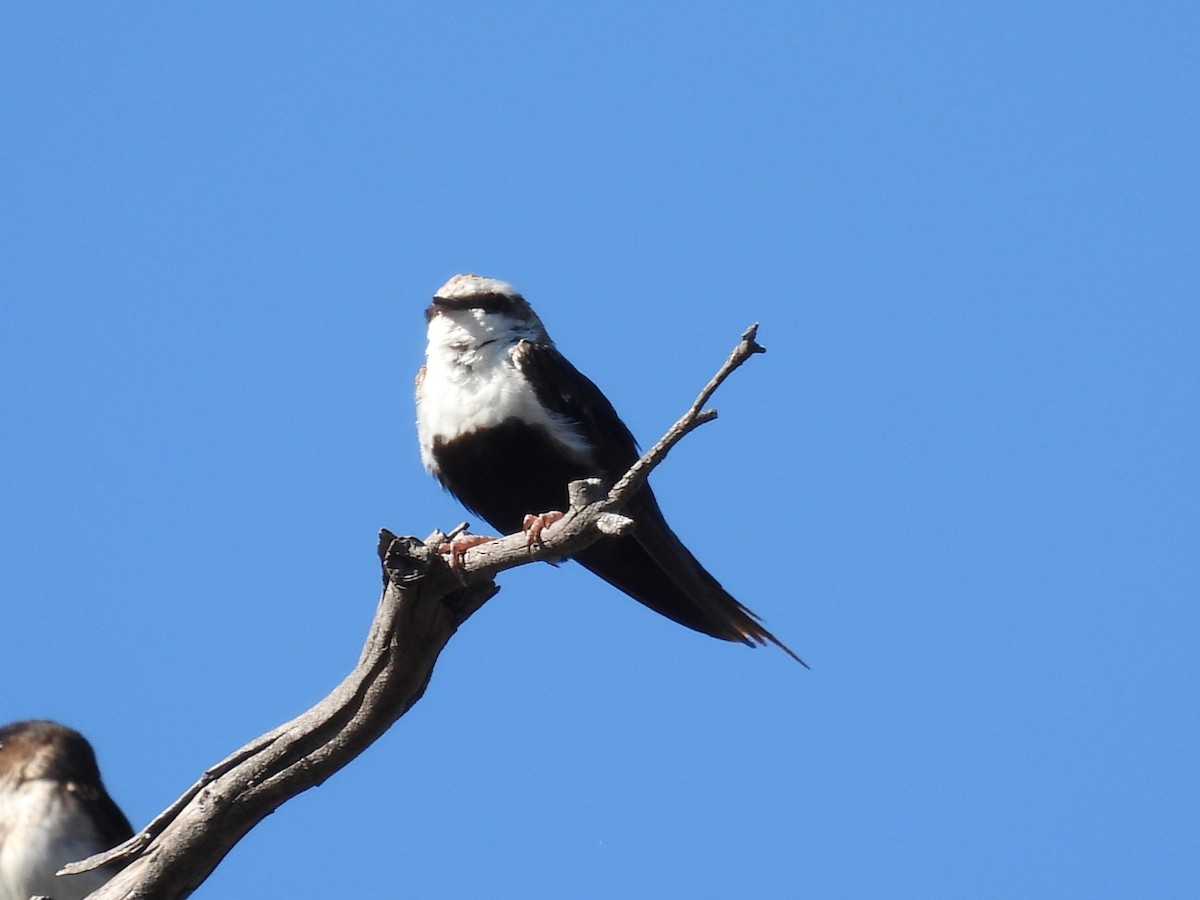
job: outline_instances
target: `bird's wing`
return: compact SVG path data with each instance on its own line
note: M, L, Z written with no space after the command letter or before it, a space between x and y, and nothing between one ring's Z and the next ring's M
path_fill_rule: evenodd
M593 475L612 481L623 475L639 456L637 442L608 399L594 383L579 371L551 344L521 340L513 353L514 364L525 374L539 401L545 408L573 422L590 448L597 470Z
M96 830L98 839L105 850L114 847L132 836L133 832L130 822L103 787L79 782L71 782L69 789L91 812L91 818Z
M753 612L735 600L695 558L668 526L649 484L645 484L629 502L625 511L636 523L633 534L626 537L599 541L574 557L585 567L656 611L684 625L719 638L753 644L773 643L804 665L803 661L764 627ZM592 449L598 475L611 482L623 475L639 456L636 440L603 393L550 344L521 341L514 352L514 362L526 375L544 407L575 422Z

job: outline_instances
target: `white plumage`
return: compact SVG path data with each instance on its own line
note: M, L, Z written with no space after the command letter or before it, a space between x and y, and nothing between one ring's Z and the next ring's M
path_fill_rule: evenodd
M0 806L0 900L25 900L34 895L49 895L56 900L79 900L108 881L112 873L106 869L57 878L54 873L65 864L86 858L110 847L96 831L92 821L69 786L53 780L38 779L25 782Z

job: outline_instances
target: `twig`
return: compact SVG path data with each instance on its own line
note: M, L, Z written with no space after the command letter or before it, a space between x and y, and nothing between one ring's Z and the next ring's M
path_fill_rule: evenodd
M663 461L668 453L684 436L704 424L717 418L717 410L704 410L703 406L727 377L753 355L767 352L756 340L758 323L753 323L743 334L740 341L725 362L701 392L690 408L629 470L610 490L609 497L615 504L622 504L632 497L646 480L651 470Z

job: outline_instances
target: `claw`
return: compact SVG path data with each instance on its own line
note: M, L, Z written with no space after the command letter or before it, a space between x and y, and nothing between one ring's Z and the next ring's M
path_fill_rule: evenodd
M558 511L549 511L538 515L528 514L524 518L522 527L527 536L527 549L532 549L535 544L541 545L541 532L564 517L565 513Z

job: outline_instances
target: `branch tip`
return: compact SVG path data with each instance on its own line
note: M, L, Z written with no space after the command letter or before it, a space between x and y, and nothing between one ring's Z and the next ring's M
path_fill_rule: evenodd
M766 348L759 344L756 339L759 323L756 322L751 324L745 331L741 338L741 342L745 349L748 354L766 353Z
M631 531L635 525L634 521L628 517L617 513L605 512L598 517L595 524L597 529L605 535L614 536L621 536Z

